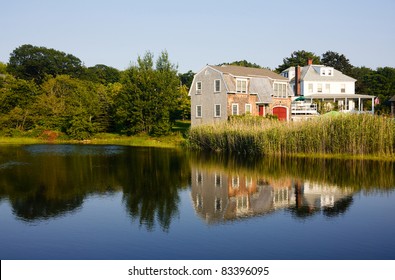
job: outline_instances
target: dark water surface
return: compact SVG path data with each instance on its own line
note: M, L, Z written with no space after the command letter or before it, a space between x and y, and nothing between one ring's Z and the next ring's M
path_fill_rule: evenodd
M0 146L0 259L7 259L380 259L395 259L395 164L391 162L265 158L255 159L191 153L178 150L114 146L72 145L28 145L24 146Z

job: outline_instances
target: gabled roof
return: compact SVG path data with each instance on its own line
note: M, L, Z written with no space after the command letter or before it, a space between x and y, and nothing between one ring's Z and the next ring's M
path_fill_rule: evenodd
M242 77L267 77L271 79L281 80L288 81L288 79L274 72L267 69L261 68L255 68L238 66L230 65L224 65L222 66L209 66L212 68L220 72L225 74L229 74L233 76Z
M357 81L353 78L352 78L333 68L333 75L331 76L326 75L321 77L320 72L320 68L322 67L326 67L328 66L320 65L309 65L304 67L303 67L301 71L301 80L314 81L326 81L347 82L353 82Z
M388 100L391 102L395 102L395 95L390 99Z

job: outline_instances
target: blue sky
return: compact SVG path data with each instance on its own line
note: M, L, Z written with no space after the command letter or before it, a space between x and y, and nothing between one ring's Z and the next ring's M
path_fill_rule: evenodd
M145 0L141 1L111 0L69 0L65 1L45 0L2 0L0 7L0 61L8 63L9 55L14 49L23 44L29 44L51 48L75 55L87 66L98 64L104 64L123 70L136 61L138 56L150 50L157 56L163 50L167 50L171 61L178 65L179 72L198 71L207 64L216 64L244 59L273 69L282 64L283 58L290 56L293 51L304 50L320 55L329 50L344 54L354 66L366 66L374 69L386 66L395 67L395 0L358 1L334 0L321 1L313 0L281 0L266 1L252 0L235 1L211 0L189 1L183 0L167 1Z

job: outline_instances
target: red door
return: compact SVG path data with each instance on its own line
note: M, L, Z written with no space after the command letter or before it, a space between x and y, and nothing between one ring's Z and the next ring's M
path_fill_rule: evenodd
M287 108L285 107L274 107L273 110L273 115L276 115L277 116L279 120L287 120Z
M264 106L263 105L259 105L259 116L264 116Z

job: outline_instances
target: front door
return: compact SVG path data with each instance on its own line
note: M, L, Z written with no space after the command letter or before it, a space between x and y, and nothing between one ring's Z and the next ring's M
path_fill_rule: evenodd
M264 116L264 110L265 112L264 108L264 105L259 105L259 116Z

